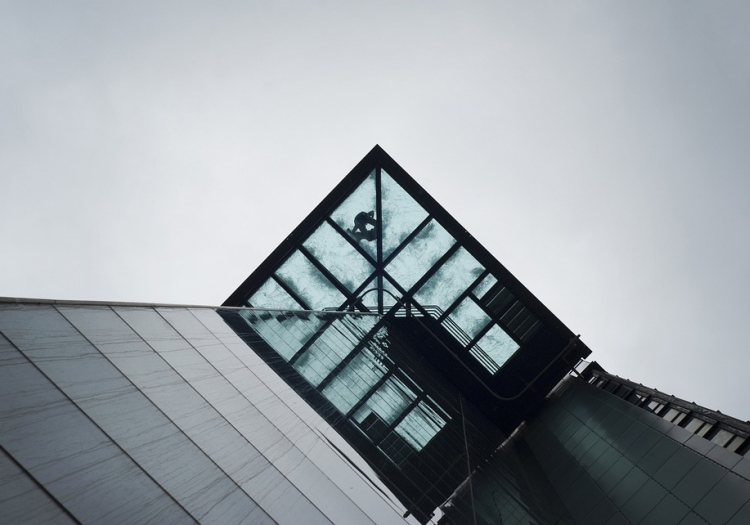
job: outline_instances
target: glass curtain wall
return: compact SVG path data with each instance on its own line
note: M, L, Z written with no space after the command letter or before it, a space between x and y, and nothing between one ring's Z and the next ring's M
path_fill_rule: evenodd
M372 170L357 187L326 215L257 289L249 295L245 304L257 308L274 308L298 310L342 310L350 308L383 314L431 316L439 321L479 364L492 376L541 328L539 320L519 301L463 246L385 170L379 167Z

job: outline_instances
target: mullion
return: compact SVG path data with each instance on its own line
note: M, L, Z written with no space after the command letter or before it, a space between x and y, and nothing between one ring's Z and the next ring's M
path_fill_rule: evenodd
M280 278L275 275L277 274L272 274L271 278L273 278L279 285L283 289L296 301L299 303L303 310L314 310L303 300Z
M399 415L389 427L389 433L395 431L396 428L405 418L422 400L422 393L419 393ZM388 434L375 444L378 445L383 441Z
M383 267L387 266L398 255L429 223L433 219L432 215L427 214L429 215L417 226L413 232L409 234L403 242L397 247L393 251L383 262Z
M391 285L395 287L397 291L401 293L401 299L400 297L401 305L397 304L397 308L392 308L388 313L394 312L394 316L399 307L403 307L405 311L409 312L407 309L411 307L410 300L410 296L408 292L384 269L383 271L384 278L387 278Z
M337 231L340 235L346 239L349 244L355 248L372 266L376 266L377 262L367 251L348 234L345 230L329 217L326 217L325 222L326 222Z
M370 342L373 336L383 325L383 319L382 317L370 331L367 336L362 339L352 350L317 386L318 391L322 391L333 379L336 375L348 365L365 346L366 344Z
M466 347L467 350L475 346L478 342L494 325L497 321L492 320L486 324L470 342Z
M296 361L321 337L323 333L331 327L333 322L337 319L332 317L331 319L325 321L325 322L302 346L289 360L289 364L293 366Z
M409 290L409 296L413 297L421 288L443 265L448 259L456 253L461 246L457 241L454 245L449 248L444 255L439 258L433 265Z
M376 277L377 272L374 272L356 289L352 293L353 298L348 300L344 303L343 308L346 308L355 305L360 301L360 297L362 292L366 291L372 282ZM361 305L364 307L364 304Z
M487 306L472 293L472 297L476 299L475 303L489 316L492 321L498 324L503 330L507 334L521 347L524 343L517 338L507 326L506 324L500 321L500 318L512 308L515 304L517 302L521 303L522 307L526 308L526 306L517 299L515 295L513 295L515 302L510 303L506 308L502 309L501 313L496 316L491 312ZM471 345L466 348L470 348L488 330L487 326L486 328L481 330L479 335L473 340ZM506 287L499 282L496 284L501 284L502 289ZM492 323L488 323L488 327L492 325Z
M477 284L490 272L485 269L475 281L467 287L449 307L445 311L438 319L438 322L442 322L453 310L459 304L468 296L472 293L472 291Z
M303 246L301 244L299 247L300 252L308 258L312 263L345 297L348 301L352 299L352 294L317 258Z
M383 377L376 382L376 383L368 393L369 394L364 396L347 412L346 417L350 419L374 394L388 379L394 375L394 370L389 369Z

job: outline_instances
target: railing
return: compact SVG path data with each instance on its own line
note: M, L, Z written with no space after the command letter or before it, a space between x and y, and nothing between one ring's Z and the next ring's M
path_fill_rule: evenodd
M447 316L441 323L446 330L465 348L470 346L472 339L454 320ZM492 359L478 344L474 344L469 351L472 356L485 368L492 374L499 370L499 364ZM421 310L414 308L409 311L400 307L395 311L394 315L401 318L410 317L424 317ZM437 320L441 318L444 314L444 310L436 305L422 305L422 307L427 313L431 317Z

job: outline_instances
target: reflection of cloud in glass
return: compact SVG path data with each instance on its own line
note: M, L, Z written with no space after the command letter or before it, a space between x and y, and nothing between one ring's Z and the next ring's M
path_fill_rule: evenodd
M335 308L343 304L345 298L319 271L301 252L295 251L281 266L276 273L293 291L313 309Z
M417 451L421 450L438 432L445 425L445 421L430 407L424 402L420 402L401 422L394 430L411 445Z
M304 245L318 261L322 263L339 281L352 292L375 270L361 254L356 251L332 226L325 222L305 241Z
M478 276L485 270L468 251L461 246L422 287L415 295L415 299L422 305L435 305L444 310L448 308L460 294L464 292Z
M354 348L377 322L378 316L361 316L354 326L351 319L337 320L327 327L323 333L316 339L294 364L294 368L298 370L312 385L317 386Z
M362 398L366 395L369 391L385 373L385 367L378 361L373 353L367 349L363 349L344 369L340 371L322 391L323 395L331 401L338 410L345 414Z
M383 235L383 257L385 258L397 247L401 244L404 240L427 216L427 212L407 194L405 190L392 179L385 171L381 169L381 196Z
M476 297L481 298L498 280L491 274L489 274L476 286L473 292Z
M286 360L290 359L310 338L324 322L318 315L313 314L297 315L286 314L282 312L256 312L248 310L241 310L240 315L244 317L258 334L280 355Z
M472 340L479 332L490 320L489 316L477 305L471 297L466 297L454 310L449 316Z
M391 377L376 391L372 395L360 409L353 416L356 421L361 423L370 413L374 412L388 425L392 424L395 420L409 405L417 396L397 378Z
M407 291L414 285L455 242L448 232L433 219L420 232L386 267L386 271Z
M519 349L519 345L496 324L476 343L484 352L499 368ZM497 370L489 370L493 372Z
M254 307L259 308L272 308L296 310L302 309L300 305L272 278L268 278L264 284L249 298L248 303Z

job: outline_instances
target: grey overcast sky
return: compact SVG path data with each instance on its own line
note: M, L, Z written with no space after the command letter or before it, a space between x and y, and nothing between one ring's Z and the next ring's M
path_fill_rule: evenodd
M264 258L377 142L385 149L594 351L594 357L611 372L744 419L750 419L750 235L750 2L736 1L360 2L141 1L99 2L18 0L0 4L0 296L219 305Z

